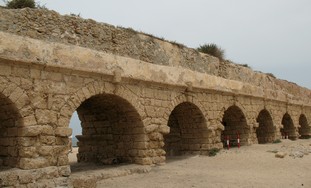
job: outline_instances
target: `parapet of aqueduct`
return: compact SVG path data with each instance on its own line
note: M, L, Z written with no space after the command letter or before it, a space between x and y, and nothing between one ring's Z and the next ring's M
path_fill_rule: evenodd
M240 132L242 145L250 145L254 143L268 143L280 138L282 133L288 134L291 140L310 136L311 106L311 91L289 82L277 79L270 75L254 71L249 68L226 62L221 62L216 58L200 53L195 50L134 31L72 16L61 16L54 11L29 9L11 10L0 8L0 167L0 186L31 185L44 179L53 179L52 183L57 185L57 178L63 181L70 176L70 166L68 162L68 141L72 131L68 124L72 115L77 110L83 131L79 137L79 145L78 162L94 162L115 157L124 162L148 165L164 163L167 156L187 154L206 154L210 148L223 148L222 136L227 135L233 137Z

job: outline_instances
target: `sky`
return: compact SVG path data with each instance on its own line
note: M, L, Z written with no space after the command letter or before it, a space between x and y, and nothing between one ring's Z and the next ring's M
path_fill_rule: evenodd
M290 81L311 89L311 83L309 73L311 69L311 1L307 0L194 0L93 0L40 0L40 4L45 6L62 14L78 14L83 18L90 18L97 21L119 26L127 27L180 43L192 48L196 48L205 43L214 43L225 50L225 58L240 64L247 64L254 70L272 74L279 78Z

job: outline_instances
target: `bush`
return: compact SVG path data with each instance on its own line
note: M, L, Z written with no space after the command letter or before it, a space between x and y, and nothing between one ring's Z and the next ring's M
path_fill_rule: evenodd
M219 47L215 44L211 43L213 44L206 44L202 45L198 48L196 49L200 52L208 54L216 57L219 58L220 61L223 61L224 59L224 50Z
M277 143L281 143L281 140L279 139L277 139L272 142L276 144Z
M221 150L217 148L213 148L209 150L208 151L208 156L213 157L211 156L216 156L217 154L217 153Z
M36 4L34 0L12 0L10 1L6 1L6 4L7 8L14 9L19 9L28 7L29 8L36 8Z

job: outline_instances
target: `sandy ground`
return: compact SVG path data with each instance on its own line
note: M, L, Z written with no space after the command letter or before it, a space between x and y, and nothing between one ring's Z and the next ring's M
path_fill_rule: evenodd
M290 156L293 151L302 150L311 152L311 139L295 141L283 140L282 143L277 144L255 145L221 151L214 157L200 156L178 157L169 159L165 165L153 167L150 173L144 174L135 174L123 177L103 180L97 183L98 188L104 187L119 188L127 187L128 188L138 188L142 187L155 188L195 187L228 188L265 188L269 187L274 188L284 187L282 188L311 187L311 154L305 155L301 158ZM276 158L274 153L270 151L282 151L288 153L284 158Z

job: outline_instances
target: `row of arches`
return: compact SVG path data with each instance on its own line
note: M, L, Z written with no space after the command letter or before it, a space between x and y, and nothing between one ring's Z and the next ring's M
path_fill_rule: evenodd
M139 160L145 155L136 153L144 153L144 151L150 149L150 145L148 146L141 144L147 141L153 142L153 138L145 137L144 126L140 116L132 105L126 100L114 95L99 95L91 98L82 103L77 110L81 122L82 130L82 135L78 136L79 142L79 147L78 162L84 162L109 159L109 158L124 162L134 162ZM190 102L181 102L172 110L167 121L167 125L170 129L169 133L163 135L163 143L162 147L167 156L173 156L187 154L198 154L203 151L210 149L210 145L217 143L217 140L211 140L211 132L208 128L208 121L198 106ZM283 116L282 121L283 128L279 131L274 123L270 113L266 108L259 112L257 119L258 127L254 130L259 144L270 143L279 138L279 133L286 134L293 140L298 138L298 134L294 125L293 121L288 113ZM244 113L237 105L233 105L225 110L221 123L224 127L219 140L224 141L226 137L235 138L239 133L241 145L249 145L253 132L252 128L248 124ZM311 134L308 122L305 115L302 114L299 121L300 125L299 132L302 138L306 138ZM96 146L92 146L97 139Z
M208 129L208 121L198 106L190 102L182 102L175 107L170 114L166 124L170 129L169 134L158 135L154 132L147 135L142 118L135 108L130 102L119 96L111 94L98 94L87 99L76 109L81 122L82 134L77 136L78 140L79 152L77 156L79 162L104 161L108 159L116 159L120 162L134 163L138 163L147 156L158 155L159 150L156 149L162 148L168 156L188 154L196 154L208 149L210 145L219 142L220 139L211 138L213 132ZM21 117L13 102L0 93L0 164L1 168L10 167L16 167L19 157L19 147L17 131L13 131ZM244 112L237 106L233 105L226 109L221 122L224 128L219 137L234 137L239 133L242 145L248 144L251 137L252 131L248 124ZM278 131L268 110L264 109L258 114L257 121L259 125L256 131L257 138L259 143L268 143L273 141L278 137L277 133ZM281 132L288 135L290 139L297 139L298 135L292 119L287 112L282 119L283 129L282 127ZM306 117L303 113L298 120L300 125L299 132L302 138L306 138L310 136L310 128ZM152 152L148 151L153 148Z

